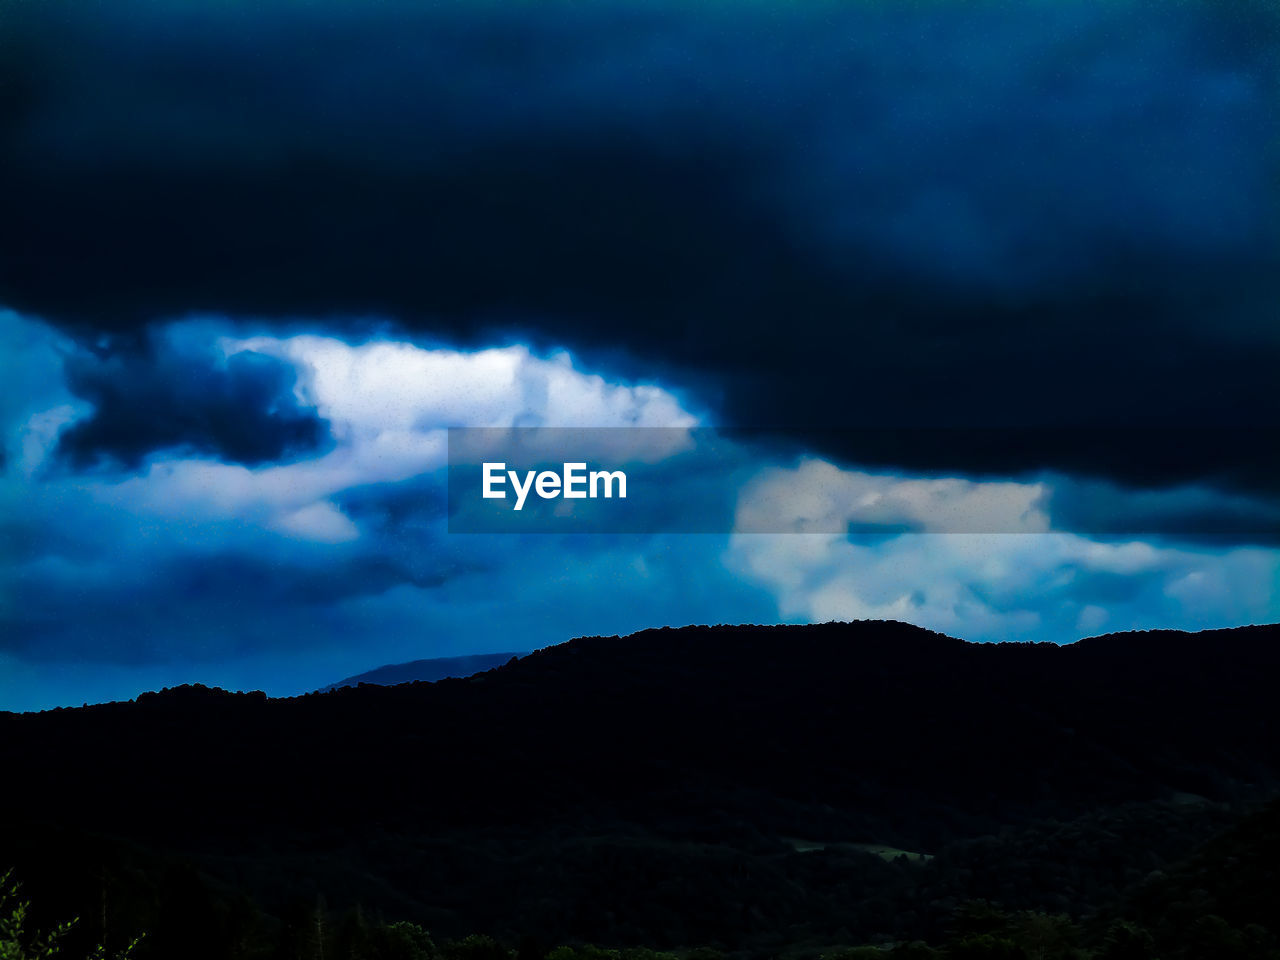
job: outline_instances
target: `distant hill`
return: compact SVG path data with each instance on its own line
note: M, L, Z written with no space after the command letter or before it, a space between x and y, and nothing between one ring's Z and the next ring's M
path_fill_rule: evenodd
M1280 794L1279 627L1108 635L1070 644L975 644L893 621L813 625L692 627L572 640L468 677L423 684L347 687L285 700L186 686L126 702L0 718L0 857L57 891L80 856L92 872L118 860L116 905L163 896L128 886L155 873L137 858L163 856L198 865L215 906L243 895L276 917L317 902L414 920L443 936L478 931L501 936L669 947L712 943L722 950L775 956L795 945L943 937L957 904L973 897L1078 917L1098 915L1154 871L1182 860L1257 803ZM67 909L93 916L100 891L90 885Z
M362 683L389 686L413 682L433 682L448 678L463 678L501 666L513 658L525 655L517 652L506 652L444 658L421 659L404 663L386 665L339 681L324 688L321 693L344 687L357 686Z

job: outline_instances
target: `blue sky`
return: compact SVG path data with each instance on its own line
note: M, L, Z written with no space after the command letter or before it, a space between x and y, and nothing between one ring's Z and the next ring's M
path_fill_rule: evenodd
M1278 614L1280 280L1279 17L1268 3L865 3L233 4L140 2L104 7L52 2L10 12L0 72L0 181L11 185L0 237L0 709L77 704L193 680L291 695L386 662L535 646L663 624L895 617L975 640L1068 640L1109 630L1273 622ZM740 524L717 534L458 536L446 532L442 432L447 426L762 427L762 440L733 448L733 471L692 478L670 468L669 498L687 509L713 496ZM890 442L867 446L864 429L883 429Z

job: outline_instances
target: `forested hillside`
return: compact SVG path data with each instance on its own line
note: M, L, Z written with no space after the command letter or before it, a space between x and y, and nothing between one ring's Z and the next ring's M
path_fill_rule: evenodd
M131 702L0 718L0 769L6 771L0 863L14 865L46 919L82 914L81 936L117 942L145 929L138 956L311 956L294 941L319 921L324 939L348 925L418 924L441 944L474 933L535 953L566 942L673 951L704 947L747 955L818 955L861 944L927 943L956 950L1028 950L1027 925L1094 952L1132 932L1134 955L1173 956L1167 940L1202 922L1252 957L1269 955L1266 912L1248 906L1276 895L1274 860L1249 861L1248 887L1229 870L1276 814L1235 826L1278 792L1280 747L1271 695L1280 665L1280 628L1115 635L1059 645L972 644L894 622L786 627L707 627L574 640L464 680L344 689L284 701L195 687L150 694ZM1162 903L1177 900L1184 925L1162 925ZM191 944L191 929L220 931Z

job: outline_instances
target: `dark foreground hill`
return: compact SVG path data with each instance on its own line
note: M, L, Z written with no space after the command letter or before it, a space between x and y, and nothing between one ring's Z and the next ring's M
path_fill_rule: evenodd
M1006 909L1068 913L1081 922L1103 917L1154 870L1175 864L1280 787L1280 721L1272 700L1280 672L1280 627L1257 627L1192 634L1157 632L1091 638L1069 646L967 643L896 622L806 626L691 628L571 641L465 680L342 689L284 701L193 687L150 694L131 702L0 718L0 819L4 854L51 891L96 902L97 887L66 880L87 859L143 925L165 929L164 895L194 884L225 927L234 905L266 930L321 894L332 911L361 906L451 934L477 930L502 936L666 947L705 944L769 954L792 946L945 936L958 905L973 897L997 901Z
M387 686L413 682L434 682L442 679L463 678L501 666L510 660L525 654L514 652L506 652L443 658L422 659L403 663L385 665L363 673L349 677L323 688L323 692L364 683Z

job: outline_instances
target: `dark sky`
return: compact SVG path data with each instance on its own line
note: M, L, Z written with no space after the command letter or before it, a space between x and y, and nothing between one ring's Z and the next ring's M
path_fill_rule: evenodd
M1269 2L851 3L122 3L51 2L0 11L0 316L4 321L4 592L0 596L0 708L79 701L187 678L295 692L390 660L537 646L573 635L684 621L895 616L980 639L1067 639L1105 627L1218 625L1275 616L1280 343L1280 14ZM896 504L871 520L891 530L935 530L919 498L1020 497L1038 483L1048 529L1002 546L909 536L828 542L675 536L461 540L444 534L432 430L533 421L549 425L743 425L770 429L744 460L853 496Z

